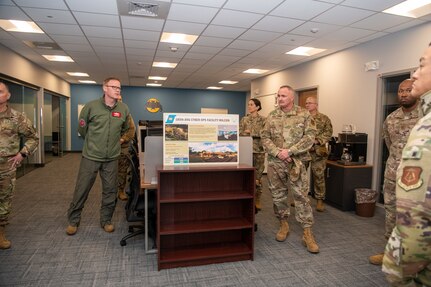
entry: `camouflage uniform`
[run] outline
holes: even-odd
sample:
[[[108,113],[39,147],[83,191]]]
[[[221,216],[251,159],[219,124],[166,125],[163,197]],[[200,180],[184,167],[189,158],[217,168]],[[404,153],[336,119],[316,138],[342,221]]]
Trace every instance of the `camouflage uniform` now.
[[[262,145],[260,136],[260,132],[264,125],[265,121],[265,117],[258,114],[256,116],[248,115],[242,118],[239,125],[240,135],[243,136],[251,136],[253,139],[253,165],[256,170],[256,196],[260,196],[262,193],[262,185],[261,180],[264,169],[265,159],[265,153]],[[245,133],[245,130],[249,130],[251,133]]]
[[[395,225],[396,209],[395,191],[396,183],[396,172],[400,162],[402,151],[406,143],[411,130],[420,117],[420,105],[417,105],[417,108],[410,112],[404,113],[401,107],[396,110],[389,115],[387,117],[383,125],[383,138],[389,151],[389,156],[387,160],[385,169],[383,190],[384,198],[384,203],[386,212],[385,225],[385,237],[389,238]]]
[[[394,286],[431,286],[431,91],[422,96],[422,109],[424,116],[412,129],[408,140],[402,153],[402,158],[397,172],[396,191],[396,210],[397,214],[396,225],[387,243],[383,263],[383,270],[386,274],[388,281]]]
[[[268,153],[268,166],[267,171],[269,183],[269,189],[272,195],[274,211],[277,218],[282,219],[288,219],[290,212],[288,201],[288,186],[292,190],[295,203],[296,213],[296,220],[305,228],[313,226],[313,215],[312,210],[308,196],[308,178],[305,166],[303,163],[310,160],[309,150],[313,144],[316,134],[316,126],[314,120],[308,111],[298,106],[294,105],[292,109],[288,112],[284,112],[279,108],[271,112],[268,116],[261,134],[262,143],[266,152]],[[289,149],[292,154],[292,161],[288,163],[277,158],[280,149]]]
[[[11,162],[8,162],[8,159],[14,156],[19,152],[26,155],[32,154],[36,149],[38,145],[38,137],[32,123],[22,114],[13,109],[8,106],[5,112],[0,113],[0,226],[8,225],[8,219],[11,208],[11,201],[15,187],[16,175],[16,168],[13,168]],[[20,149],[20,137],[25,137],[24,146]]]
[[[316,199],[320,200],[324,200],[326,191],[325,184],[325,180],[324,175],[326,167],[326,161],[329,154],[327,149],[326,144],[330,139],[332,135],[333,131],[332,125],[330,119],[325,115],[321,113],[317,112],[316,114],[311,116],[314,118],[316,125],[317,133],[315,141],[318,141],[318,144],[315,143],[310,150],[311,162],[306,163],[307,169],[309,164],[311,165],[311,170],[314,182],[314,195]]]
[[[123,143],[121,145],[121,153],[118,162],[118,191],[119,193],[125,190],[126,184],[129,178],[130,180],[130,163],[128,158],[130,157],[129,146],[130,148],[130,141],[134,138],[135,134],[135,127],[133,119],[131,115],[129,115],[128,120],[129,129],[122,135],[121,139],[123,139]]]

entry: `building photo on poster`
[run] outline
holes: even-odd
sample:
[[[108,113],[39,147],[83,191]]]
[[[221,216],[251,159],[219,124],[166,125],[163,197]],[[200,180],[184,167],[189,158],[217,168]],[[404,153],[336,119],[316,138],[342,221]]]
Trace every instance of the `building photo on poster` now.
[[[164,165],[194,165],[217,164],[238,164],[239,145],[238,141],[239,121],[239,116],[230,114],[208,114],[186,113],[164,113],[163,118],[163,161]]]

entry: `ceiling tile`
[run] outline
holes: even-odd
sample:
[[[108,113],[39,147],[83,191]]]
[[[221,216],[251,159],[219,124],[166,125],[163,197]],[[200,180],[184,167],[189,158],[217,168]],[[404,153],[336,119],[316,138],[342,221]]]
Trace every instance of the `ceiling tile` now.
[[[164,27],[163,32],[178,33],[190,34],[195,35],[200,35],[207,25],[203,24],[194,23],[186,22],[181,22],[177,21],[167,20]]]
[[[297,0],[286,0],[278,7],[271,12],[270,15],[279,16],[298,19],[305,20],[309,20],[334,6],[333,4],[326,3],[309,0],[301,0],[301,5],[298,5]]]
[[[229,38],[234,39],[236,38],[246,31],[246,29],[242,28],[213,25],[209,25],[202,34],[203,36],[207,36],[225,38]]]
[[[337,25],[333,25],[315,22],[307,21],[309,22],[306,22],[302,25],[291,31],[290,32],[290,33],[295,34],[313,37],[321,37],[327,34],[342,28],[342,26]],[[312,32],[312,29],[317,29],[319,30],[315,33]]]
[[[215,25],[222,25],[236,27],[249,28],[262,18],[263,15],[244,12],[229,10],[222,9],[217,15],[211,23]]]
[[[402,24],[410,21],[411,18],[393,15],[385,13],[379,13],[371,16],[363,20],[357,22],[351,25],[353,27],[372,30],[378,31],[382,31]]]
[[[375,33],[375,31],[360,29],[348,27],[346,27],[325,36],[324,38],[330,40],[334,42],[343,42],[341,41],[347,42],[351,41],[371,35]]]
[[[75,24],[76,24],[76,22],[72,15],[69,11],[61,10],[46,9],[32,8],[23,8],[24,11],[31,17],[33,21],[37,21],[49,23]]]
[[[295,19],[286,18],[275,16],[266,16],[263,18],[252,27],[254,29],[260,30],[277,32],[286,33],[304,23],[304,21]]]
[[[74,12],[73,14],[76,18],[80,25],[96,26],[100,26],[102,22],[104,26],[109,27],[120,27],[120,24],[119,17],[116,15],[100,14],[81,12]]]
[[[152,31],[146,31],[127,29],[123,29],[123,35],[124,39],[133,40],[139,39],[140,40],[146,40],[155,42],[159,41],[160,37],[160,32]]]
[[[266,1],[258,0],[230,0],[224,5],[223,9],[229,9],[250,12],[262,14],[266,14],[269,12],[282,2],[282,0],[264,0]]]
[[[388,35],[388,33],[382,32],[377,32],[375,33],[370,35],[356,40],[354,41],[358,43],[363,43],[374,39],[383,37],[387,35]]]
[[[84,36],[82,32],[80,27],[77,25],[60,24],[48,23],[39,23],[40,28],[45,32],[49,34],[65,35],[80,36]]]
[[[337,6],[329,10],[314,18],[313,21],[331,24],[340,25],[349,25],[353,23],[375,14],[375,12],[359,9],[341,6]]]
[[[230,44],[233,40],[231,39],[222,38],[212,37],[200,36],[195,43],[195,45],[205,46],[216,47],[224,47]]]
[[[149,49],[156,49],[158,42],[142,41],[126,39],[124,41],[125,48],[132,48]]]
[[[190,22],[203,23],[209,23],[214,17],[219,10],[216,8],[204,7],[179,4],[172,4],[167,18],[169,20],[173,20]]]
[[[0,19],[9,19],[18,20],[27,21],[31,20],[28,16],[17,7],[13,6],[0,6]]]
[[[89,12],[107,14],[112,14],[117,15],[118,13],[117,2],[115,1],[97,0],[90,0],[92,1],[84,0],[64,0],[73,12],[74,11]]]
[[[164,23],[164,19],[157,19],[141,17],[124,16],[120,16],[121,20],[121,24],[123,29],[125,28],[139,30],[161,31],[163,27]]]
[[[198,53],[205,54],[215,54],[219,52],[219,51],[223,49],[222,47],[215,47],[203,46],[193,45],[189,50],[188,52]]]
[[[415,26],[420,25],[425,23],[426,22],[416,19],[414,19],[410,21],[397,26],[395,26],[391,28],[385,30],[385,32],[391,33],[399,31]]]
[[[222,7],[225,2],[225,0],[172,0],[173,3],[181,3],[195,5],[213,7]]]
[[[227,48],[225,49],[223,49],[219,54],[219,55],[236,56],[242,56],[240,57],[250,54],[250,50],[239,49],[235,49]]]
[[[380,1],[372,0],[345,0],[342,4],[343,6],[347,6],[365,9],[374,11],[379,12],[398,4],[402,2],[404,2],[404,0],[378,0]]]
[[[123,47],[123,43],[122,39],[114,38],[107,38],[93,37],[89,37],[88,39],[92,46],[99,46],[118,47]]]
[[[253,50],[257,49],[265,45],[265,42],[252,41],[240,40],[235,40],[227,47],[235,49]]]
[[[50,36],[56,43],[60,44],[64,43],[75,44],[88,44],[88,41],[86,37],[82,36],[75,36],[63,35],[59,35],[51,34]]]
[[[64,51],[67,52],[73,52],[71,51],[80,52],[93,52],[93,48],[89,45],[77,44],[69,44],[63,43],[65,44],[59,44]]]
[[[266,31],[254,30],[250,29],[244,33],[238,38],[242,40],[257,41],[262,41],[269,42],[281,36],[283,34],[281,33],[272,32]]]
[[[294,45],[297,46],[301,46],[311,41],[316,38],[306,36],[291,34],[287,34],[273,41],[273,43],[278,44],[285,44],[290,46]]]
[[[81,26],[84,32],[87,37],[107,37],[120,39],[122,38],[122,34],[120,29],[118,28],[107,27],[89,26]]]
[[[25,7],[33,7],[50,9],[67,10],[68,10],[67,6],[65,5],[63,1],[42,0],[36,0],[38,1],[30,0],[14,0],[15,3],[20,6]]]

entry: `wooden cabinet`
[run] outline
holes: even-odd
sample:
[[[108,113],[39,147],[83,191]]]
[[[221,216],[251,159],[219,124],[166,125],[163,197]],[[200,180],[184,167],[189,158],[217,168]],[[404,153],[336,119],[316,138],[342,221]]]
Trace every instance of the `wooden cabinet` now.
[[[372,172],[372,165],[342,165],[332,161],[327,161],[326,176],[326,194],[325,201],[331,205],[344,211],[351,211],[355,210],[355,188],[371,188]]]
[[[157,236],[158,256],[158,269],[226,262],[244,260],[253,260],[254,228],[254,167],[242,165],[236,166],[198,167],[164,167],[158,169],[157,226],[159,232]]]

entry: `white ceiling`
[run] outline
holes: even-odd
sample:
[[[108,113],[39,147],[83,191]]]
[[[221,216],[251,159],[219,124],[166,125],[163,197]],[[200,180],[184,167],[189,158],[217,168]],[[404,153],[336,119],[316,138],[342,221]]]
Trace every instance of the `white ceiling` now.
[[[150,82],[148,76],[167,76],[167,81],[160,81],[164,87],[203,89],[209,86],[223,86],[224,90],[249,91],[251,79],[262,76],[242,73],[245,69],[256,68],[269,70],[268,74],[417,25],[431,20],[430,15],[416,19],[380,13],[385,9],[399,3],[404,0],[243,0],[163,0],[157,2],[170,5],[166,19],[120,15],[116,0],[0,0],[0,19],[8,19],[34,21],[46,34],[34,34],[0,31],[0,43],[71,83],[77,83],[79,78],[69,76],[65,72],[85,72],[99,84],[110,75],[120,77],[123,85],[142,86]],[[173,32],[200,35],[193,46],[159,43],[161,32]],[[310,57],[287,55],[283,53],[302,45],[328,49],[323,53]],[[53,42],[60,46],[62,50],[31,49],[24,41]],[[41,54],[54,54],[67,55],[73,58],[74,63],[48,62]],[[152,68],[153,61],[178,62],[176,69]],[[222,80],[235,80],[240,82],[234,85],[217,84]],[[135,2],[151,3],[156,1],[136,0]],[[169,49],[173,46],[179,48],[175,53]],[[319,28],[317,33],[310,32],[311,28]]]

